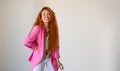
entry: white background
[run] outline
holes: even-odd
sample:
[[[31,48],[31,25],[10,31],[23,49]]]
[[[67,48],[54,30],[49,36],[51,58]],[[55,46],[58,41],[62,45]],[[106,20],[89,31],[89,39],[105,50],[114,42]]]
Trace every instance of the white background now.
[[[31,65],[27,60],[31,52],[27,47],[23,46],[22,42],[24,37],[28,34],[34,22],[37,15],[43,6],[48,6],[52,8],[55,11],[58,23],[59,28],[60,40],[60,47],[61,61],[64,65],[65,68],[64,71],[119,71],[120,65],[120,13],[120,0],[0,0],[0,71],[31,71]]]

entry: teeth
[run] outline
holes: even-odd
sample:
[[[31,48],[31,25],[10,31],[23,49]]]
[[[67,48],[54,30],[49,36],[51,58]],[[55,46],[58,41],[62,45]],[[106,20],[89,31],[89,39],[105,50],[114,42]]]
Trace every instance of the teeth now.
[[[49,18],[44,18],[47,19]]]

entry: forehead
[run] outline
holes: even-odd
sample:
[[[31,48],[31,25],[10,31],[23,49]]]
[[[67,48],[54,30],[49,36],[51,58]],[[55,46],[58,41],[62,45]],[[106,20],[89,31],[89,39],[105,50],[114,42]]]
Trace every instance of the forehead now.
[[[43,10],[42,13],[49,13],[49,11],[47,10]]]

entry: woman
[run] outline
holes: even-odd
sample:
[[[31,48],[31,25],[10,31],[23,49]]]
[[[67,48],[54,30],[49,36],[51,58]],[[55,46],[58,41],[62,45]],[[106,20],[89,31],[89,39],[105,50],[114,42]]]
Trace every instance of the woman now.
[[[30,57],[29,58],[30,63],[31,61],[32,66],[32,70],[35,71],[43,71],[45,64],[48,69],[48,71],[58,71],[59,67],[61,69],[63,69],[63,66],[59,59],[60,58],[59,51],[59,39],[58,28],[56,19],[55,14],[52,9],[51,9],[48,7],[43,7],[41,11],[40,11],[32,28],[29,34],[25,39],[24,41],[24,45],[28,47],[33,51]]]

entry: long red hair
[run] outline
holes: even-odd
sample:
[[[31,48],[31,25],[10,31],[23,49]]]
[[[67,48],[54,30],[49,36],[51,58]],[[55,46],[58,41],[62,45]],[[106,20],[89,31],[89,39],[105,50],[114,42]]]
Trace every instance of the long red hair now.
[[[37,25],[39,25],[41,27],[45,26],[44,25],[43,21],[42,20],[42,15],[41,15],[43,11],[44,10],[48,10],[50,14],[50,21],[48,25],[49,31],[49,43],[48,48],[49,46],[49,51],[53,51],[57,49],[58,47],[59,49],[59,40],[58,36],[59,38],[58,29],[57,22],[55,14],[53,10],[48,7],[43,7],[39,13],[34,23],[33,27]]]

